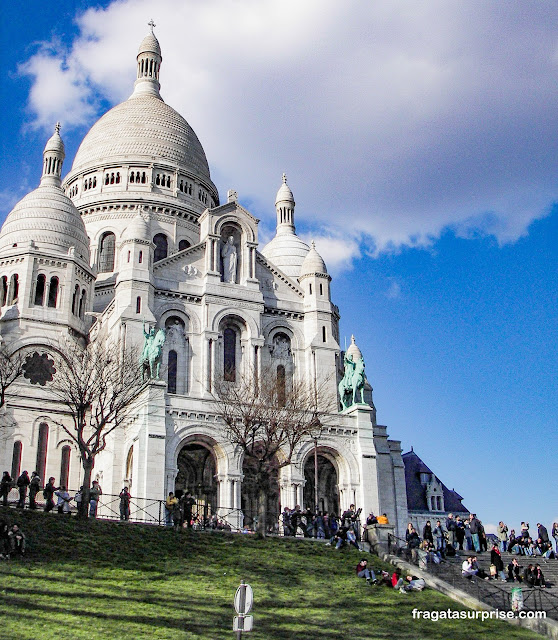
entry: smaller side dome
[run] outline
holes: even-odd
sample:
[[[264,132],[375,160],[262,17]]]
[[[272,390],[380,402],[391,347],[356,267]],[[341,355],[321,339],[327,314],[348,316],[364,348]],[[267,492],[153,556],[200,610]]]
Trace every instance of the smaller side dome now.
[[[122,237],[122,241],[139,240],[147,240],[149,237],[149,228],[147,223],[141,214],[139,212],[134,218],[131,223],[126,229]]]
[[[54,134],[48,141],[43,154],[43,170],[40,185],[18,202],[6,218],[0,232],[0,254],[11,250],[14,246],[32,242],[36,248],[67,254],[70,248],[74,246],[76,255],[89,265],[89,239],[81,216],[71,199],[67,197],[60,185],[60,178],[64,156],[64,145],[59,134],[60,125],[58,123]]]
[[[301,267],[300,278],[301,278],[307,275],[320,274],[327,274],[327,269],[324,260],[316,250],[314,241],[311,242],[311,247],[304,260]]]
[[[352,355],[354,363],[355,362],[363,358],[360,348],[356,345],[354,334],[351,337],[351,344],[346,352],[346,356]]]

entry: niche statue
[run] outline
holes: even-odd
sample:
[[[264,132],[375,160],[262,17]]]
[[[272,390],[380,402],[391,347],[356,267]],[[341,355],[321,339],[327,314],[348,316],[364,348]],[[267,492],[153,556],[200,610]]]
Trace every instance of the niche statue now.
[[[229,283],[236,283],[237,257],[237,249],[234,243],[234,238],[232,235],[228,237],[221,250],[221,255],[223,263],[223,281]]]

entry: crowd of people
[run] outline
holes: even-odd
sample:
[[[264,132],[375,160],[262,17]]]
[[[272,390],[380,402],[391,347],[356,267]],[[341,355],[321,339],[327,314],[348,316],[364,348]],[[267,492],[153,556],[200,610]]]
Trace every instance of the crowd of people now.
[[[14,482],[8,471],[4,471],[0,483],[0,499],[2,506],[8,506],[8,497],[11,490],[17,486],[19,496],[16,507],[24,509],[28,500],[28,509],[34,510],[38,508],[37,497],[41,490],[42,482],[37,471],[33,471],[30,477],[25,469]],[[64,483],[57,486],[55,477],[50,477],[42,490],[42,496],[44,503],[43,510],[48,513],[56,508],[59,514],[69,514],[80,509],[84,493],[83,485],[72,497]],[[87,506],[89,517],[96,518],[100,498],[103,493],[98,480],[94,480],[89,490],[89,502]],[[127,486],[124,486],[119,495],[119,512],[121,520],[130,520],[130,503],[132,497]]]
[[[436,519],[436,524],[433,528],[430,519],[424,525],[421,538],[415,527],[409,522],[407,529],[405,539],[407,549],[412,552],[413,558],[422,557],[421,551],[429,554],[428,560],[432,561],[431,557],[435,555],[439,559],[449,556],[455,555],[457,551],[472,551],[478,554],[488,551],[489,541],[481,521],[473,514],[463,519],[450,513],[444,522]],[[545,560],[558,557],[558,523],[553,524],[550,536],[547,529],[543,524],[537,522],[537,533],[535,539],[530,535],[528,523],[521,522],[521,532],[518,536],[513,529],[508,533],[508,527],[501,520],[497,529],[498,547],[501,552],[507,552],[519,555],[540,556]],[[554,538],[556,546],[555,551],[549,536]]]

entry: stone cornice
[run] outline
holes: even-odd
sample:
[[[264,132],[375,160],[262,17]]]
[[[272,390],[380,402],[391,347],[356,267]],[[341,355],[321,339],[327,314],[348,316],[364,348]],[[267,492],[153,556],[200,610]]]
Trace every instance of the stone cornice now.
[[[200,250],[205,250],[205,242],[201,242],[196,244],[181,251],[176,252],[157,262],[153,266],[153,272],[174,263],[179,262],[183,258],[188,256]]]
[[[289,277],[276,267],[270,262],[259,252],[256,252],[256,259],[258,263],[265,267],[270,271],[280,280],[301,297],[304,297],[304,293],[301,288],[294,283]]]

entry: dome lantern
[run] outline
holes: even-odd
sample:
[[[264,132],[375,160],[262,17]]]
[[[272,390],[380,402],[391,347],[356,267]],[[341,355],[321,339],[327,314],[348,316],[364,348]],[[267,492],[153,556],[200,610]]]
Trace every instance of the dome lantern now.
[[[153,31],[155,24],[152,19],[148,24],[151,30],[141,43],[137,55],[137,78],[134,85],[134,90],[132,97],[139,95],[153,95],[160,98],[159,92],[160,88],[159,76],[162,59],[161,50],[159,43]]]
[[[278,190],[275,203],[277,216],[277,235],[287,233],[295,234],[294,214],[295,202],[293,194],[287,183],[287,177],[284,172],[282,175],[282,184]]]
[[[48,184],[60,187],[61,182],[61,175],[63,162],[65,158],[65,149],[64,144],[60,136],[60,122],[57,122],[54,133],[45,146],[43,153],[43,170],[41,180],[41,185],[46,185]]]

